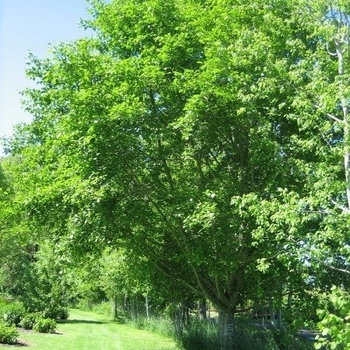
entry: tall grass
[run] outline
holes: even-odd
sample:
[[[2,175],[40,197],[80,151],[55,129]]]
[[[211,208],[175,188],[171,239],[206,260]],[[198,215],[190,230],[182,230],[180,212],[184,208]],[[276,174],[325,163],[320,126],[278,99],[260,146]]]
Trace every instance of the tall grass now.
[[[138,329],[143,329],[162,336],[171,337],[175,339],[175,330],[173,322],[169,319],[161,317],[151,317],[148,319],[144,318],[140,319],[131,319],[127,321],[127,323]]]
[[[119,323],[126,323],[136,329],[141,330],[149,331],[158,335],[172,338],[176,340],[180,348],[184,350],[207,350],[220,349],[220,335],[218,323],[212,320],[202,320],[195,316],[191,317],[189,324],[182,330],[180,338],[176,333],[173,320],[165,317],[152,317],[148,319],[142,316],[134,317],[124,313],[122,309],[118,311],[119,319]],[[244,320],[237,319],[235,329],[235,344],[232,350],[311,350],[314,348],[312,342],[301,340],[285,330],[268,329],[251,324],[251,320]],[[111,318],[113,317],[110,302],[104,302],[96,305],[80,305],[81,309],[92,311]]]
[[[220,345],[219,328],[217,323],[209,320],[202,320],[195,318],[191,320],[189,327],[185,329],[180,340],[183,349],[188,350],[192,350],[197,349],[206,350],[219,349]]]
[[[175,331],[173,323],[170,319],[162,317],[153,316],[148,319],[142,316],[136,317],[131,317],[122,310],[118,310],[118,318],[116,321],[120,323],[125,323],[130,325],[137,329],[141,329],[149,331],[163,336],[175,338]],[[86,302],[82,301],[77,306],[80,310],[87,311],[91,311],[104,316],[112,318],[113,317],[112,310],[110,302],[102,302],[98,304],[84,303]]]
[[[231,350],[310,350],[314,349],[313,343],[299,338],[285,330],[269,329],[258,327],[246,321],[237,320],[235,327],[235,343]],[[184,350],[207,350],[220,349],[220,344],[219,327],[217,323],[206,320],[193,319],[188,329],[184,331],[181,341],[181,344]]]

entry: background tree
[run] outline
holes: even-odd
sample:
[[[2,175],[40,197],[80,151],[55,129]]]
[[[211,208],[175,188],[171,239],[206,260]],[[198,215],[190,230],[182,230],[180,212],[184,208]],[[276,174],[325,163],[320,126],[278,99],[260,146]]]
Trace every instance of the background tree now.
[[[17,193],[17,185],[16,171],[20,162],[17,156],[12,158],[2,158],[0,164],[0,203],[1,207],[0,218],[0,252],[1,270],[0,275],[2,292],[18,295],[22,291],[26,289],[26,285],[21,285],[20,280],[20,276],[27,279],[27,283],[30,284],[29,280],[29,266],[35,253],[35,244],[30,235],[30,231],[28,228],[28,221],[22,209],[21,201],[17,201],[21,194]]]
[[[329,292],[328,296],[329,302],[321,313],[323,320],[319,325],[325,336],[320,339],[319,346],[329,343],[332,349],[338,346],[347,346],[349,333],[346,329],[339,328],[339,332],[328,332],[334,325],[335,316],[330,305],[333,305],[334,311],[338,309],[340,304],[345,306],[341,313],[348,314],[346,299],[343,292],[334,287],[331,293],[330,286],[335,285],[341,288],[347,288],[349,284],[348,260],[349,256],[349,205],[350,201],[349,180],[350,169],[349,156],[349,96],[350,58],[349,54],[350,10],[348,2],[344,1],[333,2],[320,0],[306,7],[307,11],[299,15],[299,21],[305,26],[309,25],[315,29],[312,38],[315,44],[310,51],[291,71],[292,81],[303,80],[305,85],[299,90],[295,100],[299,113],[294,117],[298,121],[300,130],[306,131],[310,135],[308,146],[317,155],[318,161],[313,163],[305,164],[310,195],[308,201],[310,208],[320,213],[321,223],[317,230],[310,232],[307,242],[306,249],[309,260],[315,267],[315,283],[322,285],[322,289]],[[304,145],[299,141],[300,148]]]

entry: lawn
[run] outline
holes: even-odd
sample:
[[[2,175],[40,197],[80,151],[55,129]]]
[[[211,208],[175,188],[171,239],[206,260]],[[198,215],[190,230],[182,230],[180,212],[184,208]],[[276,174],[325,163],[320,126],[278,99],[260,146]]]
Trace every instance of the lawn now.
[[[103,316],[90,312],[75,310],[71,310],[69,319],[57,325],[57,334],[43,334],[30,331],[21,331],[18,339],[22,344],[21,346],[15,345],[10,346],[0,345],[0,348],[14,348],[44,350],[84,350],[88,349],[99,350],[177,350],[176,344],[171,339],[141,330],[138,330],[127,325],[116,323]]]

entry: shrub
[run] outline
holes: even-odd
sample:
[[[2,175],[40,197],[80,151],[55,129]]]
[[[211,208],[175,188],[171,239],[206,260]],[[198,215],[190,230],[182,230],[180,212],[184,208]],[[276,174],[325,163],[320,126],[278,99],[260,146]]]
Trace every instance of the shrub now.
[[[69,315],[68,309],[63,307],[57,306],[52,306],[48,308],[47,308],[41,313],[43,318],[48,318],[56,320],[64,320],[68,319]]]
[[[57,324],[55,320],[48,318],[46,318],[38,317],[33,327],[34,330],[41,333],[54,333],[57,326]]]
[[[20,324],[21,319],[24,315],[25,314],[25,310],[23,304],[20,302],[12,302],[5,305],[3,305],[1,309],[2,317],[2,318],[8,326],[12,325],[17,326]]]
[[[64,307],[60,308],[58,313],[56,317],[56,319],[61,320],[67,320],[69,317],[69,312],[67,308],[62,308]]]
[[[37,313],[30,313],[26,315],[21,319],[20,326],[24,328],[25,329],[30,330],[28,329],[33,329],[34,325],[35,325],[36,321],[39,316]]]
[[[16,343],[19,333],[18,332],[14,326],[8,326],[3,323],[0,323],[0,343],[7,344],[12,344]]]

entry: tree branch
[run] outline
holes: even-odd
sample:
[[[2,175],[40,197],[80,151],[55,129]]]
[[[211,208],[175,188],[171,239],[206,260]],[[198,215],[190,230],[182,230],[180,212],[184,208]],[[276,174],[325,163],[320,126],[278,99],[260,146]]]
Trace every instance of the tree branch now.
[[[338,118],[332,114],[331,113],[327,113],[326,111],[326,114],[325,112],[326,116],[335,121],[341,123],[343,123],[343,120]],[[318,109],[322,108],[320,106],[315,104],[314,107],[316,107]]]
[[[333,270],[340,272],[345,273],[350,275],[350,271],[345,269],[338,268],[328,264],[324,263],[325,266],[330,269]]]
[[[337,56],[337,53],[335,52],[331,52],[329,49],[329,45],[330,44],[326,43],[326,49],[328,54],[332,56]]]
[[[334,204],[337,208],[342,210],[344,213],[349,214],[350,214],[350,209],[348,209],[348,208],[344,206],[339,204],[333,200],[331,200],[332,204]]]

